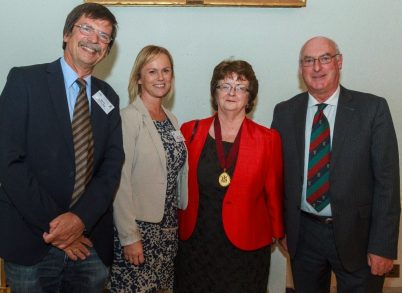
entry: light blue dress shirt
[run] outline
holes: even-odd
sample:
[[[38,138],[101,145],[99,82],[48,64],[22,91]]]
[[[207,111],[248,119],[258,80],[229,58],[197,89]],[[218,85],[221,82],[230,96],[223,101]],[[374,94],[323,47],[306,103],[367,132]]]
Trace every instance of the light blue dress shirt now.
[[[79,77],[75,71],[68,65],[63,56],[60,60],[62,70],[64,78],[64,81],[67,98],[68,107],[70,116],[71,122],[73,118],[74,108],[79,91],[79,86],[76,81]],[[87,75],[84,79],[86,82],[86,88],[89,106],[90,111],[91,109],[91,75]]]

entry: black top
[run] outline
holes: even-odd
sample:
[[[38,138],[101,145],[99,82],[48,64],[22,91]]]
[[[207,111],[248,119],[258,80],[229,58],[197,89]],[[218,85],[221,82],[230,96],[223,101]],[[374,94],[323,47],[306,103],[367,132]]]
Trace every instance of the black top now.
[[[223,171],[219,165],[214,138],[208,136],[200,157],[198,169],[198,181],[200,193],[197,223],[194,232],[188,241],[180,241],[178,255],[176,261],[176,292],[189,293],[198,292],[221,293],[259,293],[266,292],[270,257],[270,250],[266,247],[253,251],[244,251],[237,248],[229,241],[224,231],[222,220],[222,204],[227,188],[219,186],[218,177]],[[233,143],[223,142],[224,151],[226,156]],[[227,172],[232,176],[235,164]]]

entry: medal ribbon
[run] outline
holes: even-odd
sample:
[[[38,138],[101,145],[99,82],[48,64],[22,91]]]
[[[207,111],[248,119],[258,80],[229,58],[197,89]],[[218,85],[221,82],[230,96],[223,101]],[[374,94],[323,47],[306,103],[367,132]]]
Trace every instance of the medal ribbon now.
[[[221,129],[220,121],[219,120],[218,115],[216,115],[214,121],[214,125],[215,139],[217,155],[219,160],[220,167],[225,171],[233,165],[235,157],[237,156],[239,150],[240,140],[242,125],[241,125],[237,134],[234,142],[228,153],[227,157],[225,158],[223,147]]]

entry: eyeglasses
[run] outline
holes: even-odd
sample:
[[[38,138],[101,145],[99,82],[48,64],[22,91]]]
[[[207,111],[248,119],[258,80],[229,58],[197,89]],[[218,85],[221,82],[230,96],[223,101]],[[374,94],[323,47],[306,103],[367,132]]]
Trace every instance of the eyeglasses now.
[[[96,33],[98,35],[99,39],[102,43],[108,44],[113,40],[111,36],[101,31],[97,30],[91,26],[87,24],[81,24],[79,25],[74,25],[74,26],[78,27],[80,32],[84,35],[88,36],[92,36]]]
[[[304,67],[310,67],[315,65],[315,61],[319,60],[320,64],[329,64],[332,60],[335,57],[342,54],[336,53],[338,54],[332,55],[326,54],[321,56],[317,58],[309,57],[305,57],[304,59],[300,60],[301,65]]]
[[[234,88],[235,93],[242,94],[248,92],[248,88],[246,86],[242,85],[237,85],[233,86],[229,84],[222,84],[217,86],[217,89],[219,89],[226,93],[230,93]]]

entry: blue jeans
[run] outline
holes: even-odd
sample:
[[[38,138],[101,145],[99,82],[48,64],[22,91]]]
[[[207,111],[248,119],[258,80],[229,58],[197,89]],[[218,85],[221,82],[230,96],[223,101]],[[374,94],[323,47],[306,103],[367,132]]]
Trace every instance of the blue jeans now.
[[[90,248],[90,256],[83,261],[79,260],[75,261],[70,260],[62,250],[52,247],[42,261],[32,266],[25,266],[9,262],[5,262],[5,270],[8,284],[13,293],[43,293],[48,292],[54,293],[71,292],[78,293],[82,292],[89,293],[100,293],[103,289],[109,273],[108,269],[103,263],[93,248]]]

